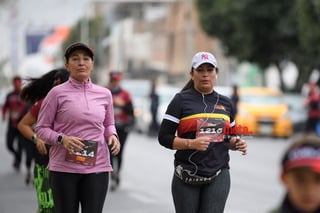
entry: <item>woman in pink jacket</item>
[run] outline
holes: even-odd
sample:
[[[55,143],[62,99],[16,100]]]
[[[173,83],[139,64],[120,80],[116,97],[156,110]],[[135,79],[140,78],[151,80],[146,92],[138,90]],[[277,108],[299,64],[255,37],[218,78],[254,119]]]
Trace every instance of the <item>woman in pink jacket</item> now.
[[[53,88],[48,94],[44,100],[41,107],[36,128],[37,136],[41,138],[47,143],[51,145],[48,168],[49,172],[50,185],[52,189],[56,213],[75,213],[79,211],[79,204],[81,204],[82,213],[101,213],[102,211],[109,184],[109,174],[112,170],[109,153],[109,147],[111,150],[111,154],[116,155],[120,149],[120,145],[114,123],[114,113],[111,93],[108,89],[93,83],[90,78],[94,65],[94,53],[90,47],[82,43],[74,43],[67,48],[64,55],[65,59],[65,67],[70,72],[70,77],[68,81]]]

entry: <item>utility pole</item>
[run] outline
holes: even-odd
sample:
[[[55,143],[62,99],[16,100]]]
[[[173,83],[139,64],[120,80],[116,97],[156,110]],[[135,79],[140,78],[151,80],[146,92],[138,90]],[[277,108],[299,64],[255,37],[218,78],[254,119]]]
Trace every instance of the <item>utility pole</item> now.
[[[186,58],[191,60],[193,53],[194,35],[193,16],[192,17],[193,7],[193,0],[187,0],[186,3],[186,27],[185,31],[186,35]],[[188,66],[187,68],[189,68]]]
[[[17,74],[18,73],[19,65],[19,53],[18,48],[19,40],[18,36],[19,32],[18,31],[19,27],[18,14],[18,0],[16,1],[14,1],[11,12],[10,17],[10,23],[11,21],[10,27],[11,37],[10,35],[11,53],[11,68],[13,76]]]
[[[91,1],[89,0],[87,4],[88,5],[83,8],[85,8],[84,15],[80,23],[80,41],[84,43],[89,43],[89,12],[91,11],[87,11],[91,9]]]

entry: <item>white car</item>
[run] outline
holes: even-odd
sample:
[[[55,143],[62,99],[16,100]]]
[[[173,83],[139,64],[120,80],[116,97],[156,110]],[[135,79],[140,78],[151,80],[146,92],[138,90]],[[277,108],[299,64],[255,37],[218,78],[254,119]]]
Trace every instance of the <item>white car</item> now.
[[[135,123],[134,130],[139,132],[143,132],[147,127],[146,126],[146,122],[148,122],[149,118],[149,117],[145,115],[146,108],[147,109],[149,109],[149,104],[147,101],[151,86],[151,82],[150,80],[142,79],[123,79],[121,82],[121,87],[127,90],[130,94],[132,98],[134,110],[135,119]]]
[[[157,87],[157,92],[159,95],[159,106],[158,110],[157,121],[160,123],[162,120],[168,105],[176,93],[178,93],[182,88],[176,86],[170,85],[161,85]]]
[[[134,130],[144,134],[148,134],[149,130],[149,126],[151,122],[150,100],[149,96],[151,89],[151,81],[149,80],[141,79],[137,80],[133,79],[132,80],[124,79],[121,84],[123,88],[129,91],[132,97],[133,101],[135,117],[135,125]],[[180,87],[167,84],[161,84],[157,86],[156,90],[159,96],[159,104],[157,118],[158,123],[160,123],[166,110],[167,106],[176,93],[182,89]]]

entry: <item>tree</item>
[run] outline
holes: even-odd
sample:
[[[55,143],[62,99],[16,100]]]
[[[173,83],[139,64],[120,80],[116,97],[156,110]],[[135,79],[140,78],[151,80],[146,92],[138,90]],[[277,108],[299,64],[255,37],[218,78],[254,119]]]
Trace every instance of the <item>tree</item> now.
[[[299,73],[303,76],[304,73],[308,73],[308,77],[311,71],[315,68],[319,70],[320,66],[319,61],[320,63],[320,47],[319,49],[320,41],[320,30],[319,26],[320,22],[320,2],[317,0],[310,0],[306,1],[300,0],[296,0],[296,4],[298,21],[299,42],[300,46],[299,51],[294,55],[293,60],[298,64],[301,69],[302,73]],[[300,84],[306,81],[305,78],[299,78]]]
[[[301,80],[297,88],[301,87],[302,82],[306,80],[313,68],[317,66],[317,61],[319,58],[319,48],[314,48],[320,45],[320,31],[318,27],[320,23],[320,5],[317,0],[310,0],[306,1],[300,0],[270,0],[266,1],[254,0],[244,0],[240,1],[226,0],[197,0],[196,5],[199,10],[200,22],[201,26],[208,35],[216,37],[222,42],[224,51],[226,55],[237,57],[241,61],[245,60],[256,63],[263,69],[274,63],[281,72],[281,63],[285,61],[293,61],[298,67]]]
[[[98,50],[101,42],[105,37],[109,35],[109,28],[104,25],[104,21],[102,16],[97,16],[88,20],[84,19],[79,20],[77,24],[73,27],[69,36],[67,40],[65,41],[63,45],[63,49],[64,49],[72,43],[77,42],[81,40],[80,36],[81,34],[81,26],[83,21],[87,21],[89,27],[88,31],[89,39],[89,44],[93,49]],[[98,54],[96,58],[95,56],[95,63],[98,67],[99,66],[101,62],[101,58],[97,57],[99,56]]]
[[[103,65],[104,58],[104,54],[99,54],[101,50],[100,46],[102,41],[105,37],[109,35],[109,28],[105,25],[104,20],[102,16],[95,16],[89,19],[85,18],[84,18],[78,21],[76,25],[72,28],[71,32],[68,38],[64,43],[63,46],[63,50],[64,50],[72,43],[80,41],[82,42],[80,36],[81,36],[81,32],[82,22],[87,22],[88,26],[88,39],[89,37],[88,45],[95,50],[95,67],[98,67]],[[92,81],[96,81],[99,76],[98,77],[97,72],[94,72],[92,76]]]

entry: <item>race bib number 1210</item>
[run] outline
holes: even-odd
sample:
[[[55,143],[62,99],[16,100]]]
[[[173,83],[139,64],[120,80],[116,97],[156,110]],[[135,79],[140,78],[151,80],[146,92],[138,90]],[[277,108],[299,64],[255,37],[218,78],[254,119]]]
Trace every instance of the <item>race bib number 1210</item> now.
[[[197,122],[197,130],[196,135],[197,137],[204,136],[209,136],[211,140],[211,142],[223,142],[224,138],[224,129],[226,125],[226,121],[223,119],[210,118],[206,119],[198,119]]]

